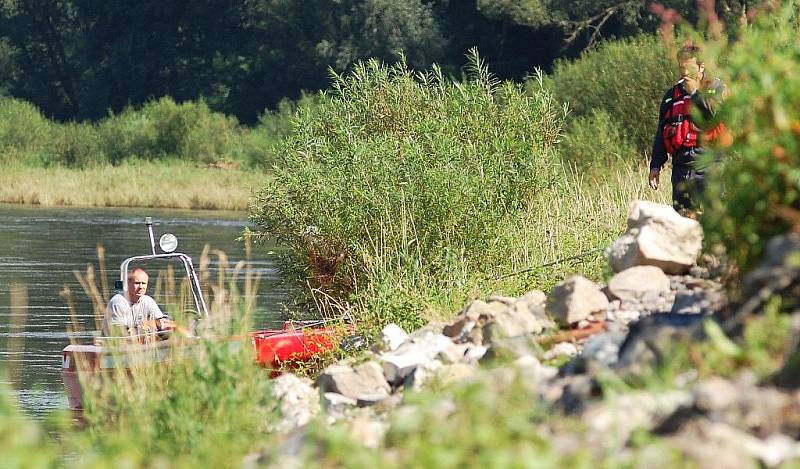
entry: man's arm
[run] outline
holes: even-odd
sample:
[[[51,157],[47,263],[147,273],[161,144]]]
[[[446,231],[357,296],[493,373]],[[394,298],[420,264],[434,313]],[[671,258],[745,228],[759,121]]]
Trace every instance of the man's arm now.
[[[112,298],[107,307],[106,314],[104,320],[104,335],[111,335],[111,329],[116,328],[124,328],[129,334],[135,325],[131,308],[127,301],[121,296],[117,295]]]
[[[144,295],[140,300],[144,305],[146,309],[146,313],[145,317],[156,320],[156,324],[159,330],[170,329],[174,328],[174,321],[162,311],[155,300],[152,297]]]
[[[667,106],[671,105],[669,99],[673,93],[671,88],[665,95],[661,102],[657,127],[653,142],[651,153],[649,180],[649,185],[653,190],[657,190],[659,186],[659,179],[660,171],[666,162],[668,157],[666,149],[664,145],[663,136],[664,117],[667,110]]]

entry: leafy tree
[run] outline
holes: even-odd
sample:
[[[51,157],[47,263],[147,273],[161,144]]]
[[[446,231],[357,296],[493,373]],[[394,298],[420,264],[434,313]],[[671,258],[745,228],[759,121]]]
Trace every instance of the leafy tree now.
[[[13,95],[29,100],[46,109],[48,114],[60,117],[75,116],[81,111],[77,87],[78,81],[77,67],[71,59],[81,31],[81,25],[75,5],[70,0],[30,0],[20,1],[8,0],[0,4],[0,28],[14,53],[15,64],[9,64],[10,68],[18,70],[19,74],[4,78],[9,79],[5,86],[11,89]]]

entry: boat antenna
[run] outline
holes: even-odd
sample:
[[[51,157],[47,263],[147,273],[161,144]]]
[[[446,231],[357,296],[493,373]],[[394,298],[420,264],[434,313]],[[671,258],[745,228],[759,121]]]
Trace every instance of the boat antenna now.
[[[153,228],[152,217],[146,217],[145,220],[148,229],[150,242],[151,246],[152,254],[156,255],[154,236]]]

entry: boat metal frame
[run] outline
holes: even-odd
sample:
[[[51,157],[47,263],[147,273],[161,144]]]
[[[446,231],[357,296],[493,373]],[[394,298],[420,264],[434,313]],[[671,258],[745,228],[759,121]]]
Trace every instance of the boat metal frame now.
[[[209,315],[207,307],[191,257],[183,253],[173,252],[174,253],[157,254],[134,256],[126,259],[121,263],[120,270],[120,280],[122,284],[122,288],[126,295],[128,294],[128,281],[129,265],[133,262],[143,262],[152,260],[163,259],[167,260],[176,258],[182,261],[187,277],[190,281],[190,286],[197,311],[202,315],[202,317],[207,319]]]

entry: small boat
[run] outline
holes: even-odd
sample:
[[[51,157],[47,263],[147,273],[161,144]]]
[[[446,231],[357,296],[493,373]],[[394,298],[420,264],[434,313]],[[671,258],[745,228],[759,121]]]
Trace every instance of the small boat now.
[[[179,338],[170,331],[154,331],[122,337],[97,336],[92,344],[70,344],[62,350],[62,374],[70,409],[78,413],[83,411],[83,390],[80,381],[109,376],[116,370],[125,370],[138,365],[159,363],[169,360],[176,343],[190,344],[198,339],[190,333],[184,334]],[[255,362],[272,370],[271,376],[278,375],[277,368],[292,367],[317,359],[324,354],[332,352],[344,337],[354,332],[354,327],[339,320],[319,320],[315,321],[285,321],[280,329],[266,329],[251,332],[247,335],[253,348]],[[189,282],[194,309],[187,310],[196,315],[196,323],[209,318],[208,308],[191,257],[183,253],[176,252],[177,238],[171,234],[165,234],[159,239],[160,254],[156,252],[152,219],[148,216],[145,220],[149,234],[152,254],[135,256],[125,259],[120,266],[120,276],[115,286],[127,294],[130,266],[149,261],[168,260],[180,260]]]

